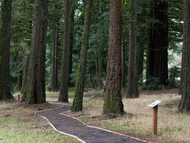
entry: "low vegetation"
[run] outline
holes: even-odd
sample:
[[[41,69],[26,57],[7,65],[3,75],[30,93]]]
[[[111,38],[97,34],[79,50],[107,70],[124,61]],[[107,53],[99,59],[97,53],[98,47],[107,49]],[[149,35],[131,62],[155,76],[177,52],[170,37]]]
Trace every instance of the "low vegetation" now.
[[[24,105],[17,103],[19,102],[12,101],[11,103],[3,102],[5,101],[0,101],[0,142],[3,143],[22,143],[20,142],[27,143],[35,143],[33,142],[42,143],[56,143],[60,142],[65,143],[69,143],[73,142],[75,143],[79,143],[79,141],[71,137],[65,136],[61,134],[56,131],[50,126],[46,120],[34,114],[38,110],[40,110],[38,106],[36,105],[31,106],[27,105],[27,107]],[[48,104],[46,105],[42,105],[46,108],[56,108],[53,106]],[[40,107],[41,109],[41,104]],[[49,106],[51,107],[46,107]]]
[[[111,114],[103,115],[101,114],[103,109],[103,98],[97,98],[99,97],[88,99],[90,98],[84,98],[84,104],[86,107],[82,112],[76,113],[70,113],[71,116],[74,116],[86,123],[86,124],[96,126],[125,134],[131,135],[145,140],[156,142],[190,142],[190,122],[188,113],[181,113],[183,114],[177,112],[177,108],[180,100],[180,96],[176,94],[168,94],[146,95],[142,95],[141,93],[140,98],[133,99],[129,99],[123,98],[123,101],[125,113],[123,116]],[[157,100],[163,101],[159,104],[158,113],[158,132],[157,136],[152,136],[152,119],[153,113],[152,108],[148,107],[148,105]]]
[[[103,98],[100,94],[84,93],[84,102],[83,100],[84,107],[83,111],[75,113],[71,112],[67,113],[71,116],[75,117],[89,125],[103,128],[129,135],[145,140],[153,142],[183,142],[185,143],[190,142],[190,122],[188,113],[178,113],[177,108],[180,100],[180,96],[175,93],[162,94],[161,90],[156,93],[152,92],[148,96],[148,92],[141,93],[139,98],[133,99],[127,99],[123,96],[123,101],[125,114],[121,116],[122,115],[118,115],[110,114],[102,115],[103,105]],[[45,105],[38,107],[38,105],[26,105],[31,107],[26,108],[20,103],[16,102],[8,103],[2,101],[0,105],[0,122],[3,124],[0,124],[0,142],[32,142],[35,140],[38,142],[78,142],[77,140],[67,136],[65,136],[53,130],[51,126],[47,122],[47,121],[38,116],[34,114],[38,109],[44,107],[45,109],[50,108],[55,108],[55,106],[45,103]],[[158,132],[157,136],[152,136],[152,119],[153,113],[152,108],[148,107],[149,104],[155,101],[155,100],[159,100],[163,101],[159,104],[158,111]],[[58,97],[58,93],[47,93],[47,102],[57,101]],[[72,103],[73,99],[73,92],[70,92],[69,97],[69,103]]]

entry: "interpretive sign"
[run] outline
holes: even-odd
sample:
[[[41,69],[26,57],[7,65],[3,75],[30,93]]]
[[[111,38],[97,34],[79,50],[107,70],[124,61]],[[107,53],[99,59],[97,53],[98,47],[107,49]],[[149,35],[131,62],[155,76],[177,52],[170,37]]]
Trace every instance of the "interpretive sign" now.
[[[163,101],[156,101],[147,106],[154,108],[153,109],[153,123],[152,134],[155,135],[157,134],[157,122],[158,108],[158,104],[162,102]]]
[[[147,106],[151,107],[154,107],[163,101],[156,101],[154,102]]]

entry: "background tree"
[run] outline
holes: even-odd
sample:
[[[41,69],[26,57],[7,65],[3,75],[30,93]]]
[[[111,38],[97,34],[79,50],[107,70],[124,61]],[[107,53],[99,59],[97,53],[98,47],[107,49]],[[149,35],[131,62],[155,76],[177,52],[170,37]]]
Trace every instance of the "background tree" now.
[[[151,34],[150,41],[149,52],[151,52],[147,55],[149,55],[148,61],[149,60],[148,72],[146,73],[148,73],[147,77],[152,76],[160,79],[158,84],[161,84],[166,85],[166,81],[168,78],[168,1],[166,0],[162,1],[158,0],[155,0],[153,4],[154,6],[154,11],[153,11],[155,19],[157,19],[157,21],[158,22],[154,23],[152,31],[149,33]]]
[[[109,33],[109,37],[108,56],[107,68],[106,87],[104,102],[103,109],[103,114],[110,113],[116,113],[123,114],[124,112],[121,94],[121,49],[122,25],[122,20],[121,5],[122,1],[120,0],[112,0],[110,6],[110,18]]]
[[[74,42],[75,27],[75,10],[77,6],[75,5],[77,5],[77,1],[76,0],[72,0],[71,3],[71,22],[70,27],[71,25],[70,32],[70,45],[69,60],[69,81],[68,86],[70,87],[74,87],[74,81],[73,83],[72,79],[70,75],[74,72],[72,71],[73,69],[73,49],[75,41]]]
[[[64,30],[63,43],[63,47],[62,64],[61,80],[61,84],[59,96],[59,101],[60,101],[68,102],[68,88],[69,72],[69,61],[70,45],[70,37],[71,21],[71,0],[65,0],[64,3]]]
[[[85,15],[84,26],[82,38],[82,43],[80,55],[80,60],[78,70],[76,85],[75,89],[75,93],[73,102],[71,110],[72,110],[72,112],[82,111],[83,104],[82,106],[83,100],[83,95],[85,79],[86,70],[87,56],[87,50],[89,42],[90,23],[91,17],[91,11],[93,0],[89,0],[86,5]]]
[[[14,44],[14,46],[12,46],[12,54],[20,52],[22,56],[20,57],[22,60],[22,67],[18,70],[22,70],[22,87],[21,92],[23,95],[21,101],[23,101],[26,99],[27,85],[27,77],[29,61],[30,52],[29,52],[31,44],[32,34],[32,24],[34,12],[33,6],[35,2],[35,0],[30,0],[28,1],[22,1],[22,3],[20,3],[19,9],[19,13],[21,13],[22,17],[20,18],[19,15],[15,16],[13,15],[14,20],[16,27],[17,28],[13,28],[14,32],[13,39],[15,38],[19,39],[18,42],[18,45]],[[17,33],[19,33],[19,38],[18,37]],[[16,51],[17,51],[18,48],[18,52],[13,52]],[[10,70],[13,71],[14,71],[14,69]],[[16,11],[15,13],[17,13]],[[19,17],[20,19],[19,21]],[[13,55],[12,57],[14,57]]]
[[[183,90],[181,99],[180,103],[178,107],[179,112],[188,111],[190,110],[190,81],[189,83],[190,77],[190,72],[189,74],[190,66],[190,35],[189,30],[190,32],[190,24],[189,26],[190,20],[190,1],[188,0],[184,0],[184,10],[183,15],[184,19],[183,34],[183,46],[182,63],[182,69],[184,69],[180,72],[182,72],[181,76],[183,76],[183,80],[182,84]]]
[[[126,97],[129,98],[134,98],[139,97],[138,89],[137,78],[137,72],[136,55],[136,51],[137,35],[136,30],[137,32],[137,26],[136,21],[137,19],[136,14],[137,16],[136,7],[136,0],[131,0],[133,1],[130,1],[132,5],[129,21],[129,57],[128,74],[128,80],[127,89],[127,93]]]
[[[10,49],[11,27],[11,19],[12,1],[10,0],[4,0],[2,1],[1,2],[1,16],[0,39],[0,99],[8,99],[13,98],[12,94],[10,90],[9,81],[9,67],[10,53]]]
[[[36,0],[35,5],[34,16],[32,32],[32,37],[29,62],[27,77],[27,83],[26,81],[27,86],[25,86],[27,89],[26,95],[22,95],[26,97],[26,100],[29,104],[42,103],[46,102],[45,87],[45,64],[46,46],[46,42],[47,22],[48,4],[48,0]]]
[[[60,6],[60,2],[59,1],[55,1],[54,7],[53,11],[57,13],[52,16],[53,22],[52,22],[53,27],[52,34],[52,58],[51,75],[51,91],[56,92],[58,91],[58,56],[57,58],[58,54],[58,49],[59,37],[58,33],[59,27],[58,27],[59,25],[60,17],[59,13],[61,8]]]

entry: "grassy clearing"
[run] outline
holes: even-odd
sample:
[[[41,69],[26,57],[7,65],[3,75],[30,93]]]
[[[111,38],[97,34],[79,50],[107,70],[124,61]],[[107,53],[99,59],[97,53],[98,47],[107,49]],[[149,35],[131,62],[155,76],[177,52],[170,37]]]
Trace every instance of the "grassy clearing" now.
[[[190,124],[189,115],[185,113],[181,114],[176,113],[180,97],[179,95],[171,94],[160,94],[156,95],[140,95],[140,98],[134,99],[129,99],[123,98],[124,109],[126,113],[122,116],[106,115],[101,115],[103,107],[103,98],[94,98],[84,97],[83,103],[85,107],[82,112],[74,113],[67,113],[78,118],[86,123],[90,125],[96,126],[108,129],[119,132],[125,134],[131,135],[139,138],[154,142],[171,142],[169,141],[177,142],[181,142],[190,143]],[[38,137],[42,136],[42,142],[49,139],[55,138],[55,136],[51,136],[49,132],[54,132],[45,120],[35,116],[32,116],[30,120],[35,119],[29,124],[30,126],[26,128],[29,128],[30,130],[28,134],[28,130],[24,136],[28,140],[35,137],[35,134],[37,131]],[[7,119],[14,121],[10,129],[10,127],[5,130],[2,127],[0,130],[0,140],[11,139],[10,137],[16,134],[9,134],[9,129],[14,130],[17,128],[14,122],[20,123],[19,128],[23,131],[18,134],[23,134],[24,129],[26,125],[22,125],[29,117],[22,117],[27,119],[17,119],[21,116],[15,116],[14,118],[10,117],[3,117],[5,121]],[[152,108],[147,106],[156,100],[160,100],[163,102],[159,104],[158,115],[158,136],[152,136]],[[52,95],[57,97],[59,93],[46,92],[48,102],[57,101],[57,98],[53,98]],[[57,135],[57,142],[61,142],[63,137],[63,135],[59,135],[55,131],[54,135]],[[14,109],[5,111],[14,112],[18,110],[24,110],[22,109]],[[6,104],[1,104],[0,109],[10,107],[1,107],[4,106],[9,106]],[[36,126],[39,119],[43,126]],[[49,137],[38,134],[40,132],[48,135]],[[70,137],[68,140],[66,136],[63,140],[70,142]],[[72,103],[73,98],[69,98],[69,103]],[[84,94],[92,94],[90,91]],[[4,122],[2,119],[1,117],[0,122]],[[69,94],[73,94],[73,92]],[[46,133],[44,133],[44,129]]]
[[[171,94],[161,94],[157,95],[140,95],[140,98],[134,99],[123,99],[124,109],[126,113],[122,116],[106,115],[101,115],[103,103],[103,99],[99,98],[90,99],[84,98],[84,106],[88,106],[82,112],[70,114],[77,117],[81,120],[90,125],[98,126],[104,128],[127,134],[136,135],[134,136],[146,138],[157,142],[167,142],[171,141],[180,142],[190,142],[190,122],[189,117],[186,113],[180,114],[176,113],[180,97],[179,95]],[[156,100],[160,100],[163,102],[159,104],[158,115],[158,136],[152,136],[152,119],[153,113],[152,108],[148,107],[148,105]]]
[[[34,114],[34,109],[19,107],[16,106],[17,103],[6,103],[2,101],[0,103],[0,142],[5,143],[21,143],[19,142],[27,143],[31,143],[35,142],[40,143],[54,143],[63,142],[68,143],[73,142],[77,143],[80,142],[71,137],[65,136],[57,132],[48,124],[46,120]]]

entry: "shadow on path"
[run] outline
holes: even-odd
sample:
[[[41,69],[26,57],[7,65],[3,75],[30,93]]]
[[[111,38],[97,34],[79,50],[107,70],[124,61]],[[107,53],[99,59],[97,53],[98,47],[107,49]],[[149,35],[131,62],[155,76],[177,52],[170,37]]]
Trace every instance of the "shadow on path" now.
[[[36,112],[36,114],[41,116],[48,120],[49,122],[53,127],[53,128],[57,130],[63,134],[75,137],[76,138],[80,141],[82,142],[93,143],[141,143],[146,142],[134,138],[107,130],[101,129],[99,128],[86,125],[78,120],[76,119],[63,114],[59,114],[71,110],[71,107],[72,106],[63,104],[63,106],[59,108],[51,110]]]

